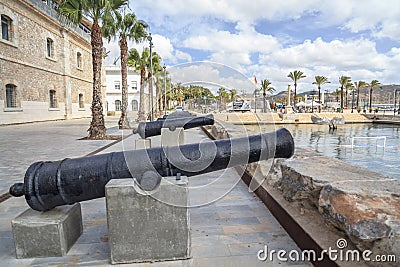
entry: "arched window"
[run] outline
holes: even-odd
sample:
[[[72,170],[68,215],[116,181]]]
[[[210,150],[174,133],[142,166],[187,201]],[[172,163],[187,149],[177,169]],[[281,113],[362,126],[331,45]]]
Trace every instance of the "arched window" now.
[[[49,92],[50,108],[57,108],[58,106],[57,102],[56,91],[54,90],[50,90]]]
[[[46,53],[47,57],[52,58],[54,58],[54,43],[52,39],[51,38],[47,38],[46,43]]]
[[[78,101],[79,99],[79,108],[82,109],[84,108],[84,103],[83,94],[81,94],[83,93],[79,94],[78,99],[79,97]]]
[[[9,17],[3,14],[1,16],[1,25],[2,39],[9,41],[11,41],[12,37],[12,33],[11,29],[12,23],[12,19]]]
[[[80,68],[81,70],[82,66],[82,54],[79,52],[77,52],[76,61],[77,59],[77,68]]]
[[[138,101],[136,100],[132,100],[132,111],[138,111]]]
[[[16,108],[17,106],[17,97],[16,86],[12,84],[7,84],[6,87],[6,107],[9,108]]]
[[[121,111],[121,101],[120,100],[116,100],[115,103],[115,111]]]

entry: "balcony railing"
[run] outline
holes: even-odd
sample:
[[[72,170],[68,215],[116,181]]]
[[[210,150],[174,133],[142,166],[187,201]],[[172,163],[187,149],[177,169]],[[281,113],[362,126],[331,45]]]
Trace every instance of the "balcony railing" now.
[[[65,27],[76,32],[87,40],[90,41],[90,34],[85,32],[85,31],[77,26],[75,26],[72,24],[67,22],[59,16],[56,10],[58,8],[58,4],[54,1],[50,0],[42,1],[44,0],[26,0],[38,9],[42,11],[46,14],[53,19],[57,21]]]

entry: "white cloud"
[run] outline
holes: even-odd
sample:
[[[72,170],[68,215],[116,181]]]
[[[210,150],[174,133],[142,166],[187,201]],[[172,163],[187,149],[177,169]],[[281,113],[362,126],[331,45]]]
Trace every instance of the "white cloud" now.
[[[301,1],[295,0],[278,1],[272,0],[267,1],[263,0],[244,1],[242,0],[222,0],[218,1],[212,0],[179,0],[169,1],[157,0],[149,1],[139,0],[130,2],[133,9],[152,21],[157,27],[167,24],[175,29],[190,27],[191,23],[200,17],[214,17],[229,22],[243,22],[252,24],[262,19],[277,21],[300,19],[302,16],[311,14],[315,16],[315,21],[322,25],[326,25],[341,26],[353,32],[368,30],[376,32],[376,36],[392,38],[400,41],[399,30],[395,31],[400,13],[400,2],[397,0],[368,0],[360,2],[359,0],[338,0],[334,1],[312,0],[305,0]],[[193,30],[197,27],[194,24]]]
[[[364,1],[348,0],[325,1],[319,0],[289,0],[285,1],[261,0],[250,1],[236,0],[174,0],[168,1],[156,0],[150,1],[138,0],[131,2],[131,7],[139,18],[146,20],[151,24],[154,39],[155,49],[170,64],[201,58],[230,65],[250,77],[255,73],[259,80],[266,78],[270,79],[278,90],[285,90],[288,84],[292,83],[286,74],[296,69],[301,70],[308,76],[299,83],[299,91],[311,89],[314,75],[325,75],[332,81],[326,88],[336,88],[339,75],[349,75],[355,80],[367,80],[377,79],[384,83],[394,83],[398,81],[398,67],[400,63],[400,27],[399,23],[400,7],[398,0],[368,0]],[[376,46],[375,38],[390,38],[398,47],[393,47],[388,53],[380,52]],[[266,21],[274,25],[276,34],[265,34],[255,31]],[[294,25],[290,32],[284,26],[295,24],[307,17],[307,23],[303,23],[304,27],[296,29]],[[203,69],[203,74],[212,78],[215,73],[210,70]],[[286,40],[278,39],[278,36],[287,36]],[[262,32],[267,33],[269,29],[263,28]],[[189,47],[192,55],[185,52]],[[303,32],[307,38],[302,39]],[[307,30],[311,30],[312,34],[308,34]]]
[[[164,61],[166,60],[174,64],[175,64],[180,60],[190,61],[192,60],[190,55],[174,48],[172,44],[170,39],[164,36],[157,34],[152,35],[153,39],[152,41],[154,45],[153,46],[154,51],[158,53]],[[104,41],[104,47],[106,47],[106,51],[109,51],[108,55],[105,60],[105,65],[112,65],[116,60],[119,64],[120,51],[117,39],[109,42]],[[142,43],[137,44],[131,41],[128,41],[128,49],[136,48],[141,52],[145,47],[149,47],[149,43],[146,41]]]
[[[316,75],[320,75],[327,76],[332,83],[326,87],[330,88],[334,88],[338,86],[338,80],[339,76],[344,75],[351,76],[354,81],[363,80],[368,81],[377,79],[384,83],[391,83],[393,74],[398,71],[398,67],[400,58],[400,49],[392,49],[388,54],[381,54],[376,51],[374,42],[365,39],[342,41],[336,40],[329,42],[325,42],[320,37],[314,41],[306,40],[304,43],[277,51],[274,53],[260,56],[259,68],[256,72],[266,76],[275,83],[279,90],[284,90],[291,81],[287,76],[292,70],[300,70],[304,72],[307,77],[299,81],[299,87],[300,91],[309,90],[313,87],[312,83]]]
[[[173,81],[184,84],[184,85],[197,84],[210,88],[215,93],[221,87],[228,89],[235,89],[239,90],[246,89],[252,90],[252,82],[241,72],[229,66],[212,62],[193,62],[191,63],[177,65],[167,69],[168,73],[170,74]]]

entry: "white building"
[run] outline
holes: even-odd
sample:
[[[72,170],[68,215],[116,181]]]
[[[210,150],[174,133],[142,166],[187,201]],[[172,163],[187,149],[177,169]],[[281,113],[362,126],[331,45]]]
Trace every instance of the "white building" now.
[[[122,95],[121,93],[122,89],[122,83],[121,70],[120,66],[105,66],[106,76],[106,108],[107,112],[113,112],[113,111],[117,113],[121,111]],[[134,112],[138,111],[140,98],[139,99],[140,79],[140,75],[132,68],[128,68],[127,82],[128,88],[128,104],[127,111],[130,112],[134,111]]]

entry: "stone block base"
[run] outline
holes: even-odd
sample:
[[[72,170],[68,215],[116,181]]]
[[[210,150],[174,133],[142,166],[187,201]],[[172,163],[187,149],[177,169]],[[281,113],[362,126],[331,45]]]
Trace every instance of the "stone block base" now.
[[[65,255],[82,233],[82,217],[80,203],[69,206],[61,206],[45,212],[41,212],[30,209],[27,210],[12,220],[12,228],[14,239],[16,255],[17,258],[55,257],[60,257]]]
[[[188,259],[190,251],[189,212],[187,207],[188,199],[187,178],[182,176],[182,180],[178,181],[173,177],[169,178],[164,178],[157,189],[151,192],[144,192],[135,184],[133,179],[119,179],[111,180],[106,186],[107,219],[108,223],[110,255],[112,264],[120,263],[147,262],[169,260]]]

